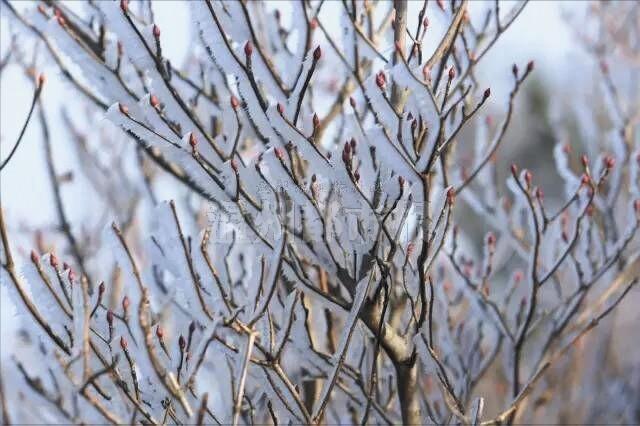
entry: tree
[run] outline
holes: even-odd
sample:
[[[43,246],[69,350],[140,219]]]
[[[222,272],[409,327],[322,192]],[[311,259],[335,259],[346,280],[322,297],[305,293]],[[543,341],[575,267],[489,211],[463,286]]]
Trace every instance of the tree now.
[[[340,19],[341,38],[332,33],[321,1],[287,2],[292,24],[285,25],[279,11],[257,2],[208,1],[187,3],[193,18],[193,49],[183,70],[163,56],[161,30],[154,22],[152,2],[122,2],[88,2],[83,16],[59,2],[45,1],[30,15],[21,15],[5,0],[2,7],[35,37],[84,101],[127,135],[119,151],[95,140],[116,135],[107,123],[90,129],[77,115],[64,115],[86,176],[115,221],[104,231],[82,232],[69,221],[51,151],[47,117],[41,101],[46,79],[35,76],[34,98],[25,126],[37,111],[64,245],[60,256],[39,246],[21,271],[16,265],[7,224],[0,212],[4,280],[23,315],[25,337],[12,358],[17,370],[1,372],[19,392],[2,394],[4,422],[275,423],[513,423],[527,415],[531,394],[548,369],[618,305],[638,279],[638,253],[632,242],[639,223],[637,117],[620,105],[611,141],[576,162],[569,145],[557,144],[555,157],[566,199],[547,204],[532,172],[512,164],[505,194],[495,180],[499,151],[514,112],[516,96],[534,70],[534,63],[513,67],[513,81],[504,118],[496,125],[483,119],[483,106],[492,93],[476,79],[475,68],[525,7],[526,1],[504,15],[499,2],[489,6],[479,25],[470,19],[467,0],[421,4],[415,29],[407,26],[408,2],[341,2],[329,18]],[[469,209],[491,229],[477,245],[455,215],[457,209]],[[480,384],[509,385],[508,399],[489,415],[483,408],[492,395],[477,394]],[[448,23],[433,51],[423,47],[431,13],[445,17]],[[157,200],[165,174],[180,182],[180,197],[165,203]],[[619,99],[609,73],[602,69],[613,100]],[[471,149],[473,163],[463,167],[458,155]],[[33,65],[18,54],[15,60],[34,76]],[[20,143],[21,135],[2,165],[7,165]],[[474,129],[476,141],[463,136]],[[604,296],[593,301],[593,288]]]

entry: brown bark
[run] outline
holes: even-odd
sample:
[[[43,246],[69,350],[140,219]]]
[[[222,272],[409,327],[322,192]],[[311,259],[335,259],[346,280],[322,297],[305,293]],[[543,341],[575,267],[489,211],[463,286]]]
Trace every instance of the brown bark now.
[[[396,365],[397,384],[402,418],[403,425],[418,425],[422,424],[422,419],[419,394],[418,389],[418,365],[413,359],[411,363],[404,363]]]

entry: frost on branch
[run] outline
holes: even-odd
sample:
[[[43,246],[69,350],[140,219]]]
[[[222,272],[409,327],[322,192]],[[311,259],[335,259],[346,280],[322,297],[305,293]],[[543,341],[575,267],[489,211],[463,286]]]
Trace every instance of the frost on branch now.
[[[578,422],[602,421],[600,412],[579,413],[575,405],[555,395],[564,389],[546,370],[576,363],[573,345],[580,345],[586,363],[598,364],[608,344],[583,337],[617,307],[638,279],[640,259],[635,238],[640,221],[640,149],[637,145],[637,110],[614,75],[632,66],[623,61],[600,67],[607,120],[583,119],[603,112],[589,102],[572,105],[579,127],[575,132],[561,120],[552,120],[554,173],[524,164],[507,165],[504,150],[514,117],[524,113],[517,101],[535,72],[533,63],[510,65],[506,95],[497,97],[477,71],[488,52],[526,5],[478,4],[485,14],[476,16],[468,2],[275,2],[202,1],[178,4],[190,13],[186,28],[161,26],[155,18],[156,3],[98,1],[73,11],[64,3],[44,2],[23,15],[9,2],[2,9],[42,49],[86,110],[86,116],[64,109],[62,123],[79,160],[71,172],[85,180],[101,203],[84,206],[92,220],[70,220],[71,204],[51,150],[62,149],[49,134],[49,109],[37,97],[48,88],[20,54],[10,63],[24,67],[34,84],[34,98],[40,124],[56,214],[49,232],[32,232],[5,222],[5,204],[0,210],[3,256],[2,282],[17,310],[21,333],[1,374],[5,423],[372,424],[479,424],[554,421],[573,414]],[[601,390],[614,400],[616,389],[633,387],[619,373],[608,371],[582,387],[581,405],[596,404]],[[168,56],[166,42],[179,30],[191,37],[183,64]],[[637,422],[627,405],[606,407],[607,421]],[[606,24],[605,13],[627,15],[637,5],[595,6],[601,13],[594,23]],[[565,366],[557,372],[581,379],[580,369]],[[590,49],[596,52],[629,52],[625,44],[618,49]],[[25,257],[24,242],[33,242],[33,253]],[[609,34],[603,43],[625,43]],[[490,100],[501,108],[489,117]],[[552,188],[544,177],[558,175]]]

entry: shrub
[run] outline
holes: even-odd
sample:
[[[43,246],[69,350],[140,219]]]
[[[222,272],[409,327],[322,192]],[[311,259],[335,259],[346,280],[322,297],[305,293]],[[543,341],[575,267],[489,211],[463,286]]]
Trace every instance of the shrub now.
[[[498,155],[516,107],[516,96],[534,71],[534,63],[515,65],[505,114],[497,124],[485,119],[483,107],[492,92],[476,79],[475,68],[525,7],[526,1],[505,14],[497,1],[478,24],[470,19],[467,0],[418,7],[417,27],[407,26],[407,2],[287,2],[291,23],[259,2],[189,2],[193,43],[183,70],[163,55],[164,30],[155,25],[151,2],[87,2],[83,16],[59,2],[45,2],[24,16],[6,2],[2,8],[39,41],[66,81],[93,110],[100,110],[127,138],[123,139],[106,123],[85,122],[75,114],[64,115],[85,176],[114,222],[104,232],[82,231],[67,218],[72,206],[63,202],[41,95],[46,90],[44,76],[35,78],[33,104],[24,127],[36,115],[42,129],[63,247],[56,256],[42,241],[20,268],[2,214],[3,278],[21,314],[23,337],[13,350],[13,369],[3,368],[3,398],[4,422],[93,423],[496,423],[526,421],[555,387],[544,373],[618,305],[637,280],[639,259],[632,242],[639,221],[637,119],[622,105],[613,111],[611,138],[578,160],[577,146],[559,143],[553,152],[564,199],[547,201],[533,172],[512,164],[504,192],[494,175],[508,168]],[[166,182],[161,176],[172,176],[181,184],[174,201],[158,202]],[[465,218],[478,216],[489,231],[478,242]],[[620,101],[609,67],[602,66],[603,81],[613,102]],[[441,34],[429,25],[429,15],[448,21]],[[469,164],[459,161],[459,152],[468,152]],[[25,59],[17,57],[28,72],[36,75]],[[433,50],[424,46],[437,37]]]

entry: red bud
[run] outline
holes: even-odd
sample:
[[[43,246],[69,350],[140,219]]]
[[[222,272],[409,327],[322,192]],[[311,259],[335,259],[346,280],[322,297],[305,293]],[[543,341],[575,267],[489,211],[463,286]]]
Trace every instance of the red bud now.
[[[122,350],[126,350],[128,345],[127,340],[123,337],[125,336],[121,336],[120,341],[120,345],[122,349]]]
[[[238,165],[235,159],[232,159],[230,163],[230,165],[232,169],[235,173],[238,173]]]
[[[186,341],[183,335],[180,335],[179,338],[179,342],[178,340],[180,350],[182,351],[185,349],[186,345]]]
[[[98,288],[100,296],[101,295],[105,293],[106,287],[104,281],[103,281],[99,284],[99,288]]]
[[[522,271],[518,270],[514,272],[514,281],[517,283],[521,282],[523,278],[523,274]]]
[[[158,107],[160,102],[159,101],[158,97],[155,95],[151,95],[149,99],[150,104],[153,108],[157,108]]]
[[[454,204],[456,195],[455,190],[453,187],[450,187],[447,191],[447,203],[448,201],[449,205],[453,205]]]
[[[194,133],[192,132],[189,137],[189,144],[193,150],[195,150],[198,143],[198,141]]]
[[[313,57],[315,61],[317,61],[321,58],[322,54],[322,52],[320,46],[317,46],[314,51],[313,53]]]
[[[512,72],[515,78],[517,79],[518,77],[519,70],[517,65],[515,64],[513,64],[512,68]]]
[[[534,66],[534,62],[532,59],[529,63],[528,61],[527,67],[527,71],[529,74],[532,70],[533,72]]]
[[[162,340],[164,336],[164,331],[160,324],[158,325],[156,329],[156,335],[159,340]]]
[[[634,202],[634,209],[636,214],[639,218],[640,220],[640,199],[636,199]]]
[[[114,318],[114,314],[112,310],[110,308],[107,312],[106,317],[108,323],[111,327],[113,324]]]
[[[511,170],[512,175],[517,178],[518,170],[518,166],[516,164],[512,164],[510,168]]]
[[[581,161],[584,168],[588,167],[588,158],[586,154],[583,154],[581,157]]]
[[[195,331],[196,327],[196,325],[195,321],[192,321],[189,326],[189,333],[191,334]]]
[[[123,300],[122,301],[122,307],[125,312],[127,311],[130,305],[130,301],[128,297],[129,296],[124,296]]]
[[[245,44],[244,48],[244,52],[247,57],[249,57],[251,56],[253,51],[253,47],[251,41],[247,41]]]
[[[403,189],[405,184],[405,179],[402,175],[398,176],[398,183],[401,189]]]
[[[488,115],[487,117],[486,115],[485,121],[486,125],[490,127],[493,125],[493,120],[492,116]]]
[[[492,233],[488,233],[487,238],[487,244],[490,246],[494,246],[496,241],[495,235]]]
[[[37,83],[39,88],[42,88],[44,85],[46,81],[46,77],[44,73],[40,73],[37,78]]]
[[[544,198],[544,194],[542,189],[539,186],[536,190],[535,194],[539,201],[542,202]]]
[[[606,168],[608,169],[612,169],[614,167],[615,163],[615,158],[611,156],[606,156],[604,159],[604,163]]]
[[[129,112],[128,107],[120,103],[119,102],[118,106],[121,113],[125,115],[128,115]]]
[[[588,186],[591,181],[589,175],[585,174],[583,174],[581,178],[581,184],[586,186],[587,184]]]
[[[158,39],[160,36],[160,31],[159,27],[155,24],[153,26],[153,34],[156,39]]]
[[[50,265],[55,269],[59,268],[58,267],[58,261],[57,256],[53,253],[51,253],[50,256]]]
[[[342,159],[344,163],[348,163],[350,158],[349,151],[348,151],[345,146],[345,150],[344,148],[342,154]]]
[[[356,102],[354,98],[352,97],[349,98],[350,106],[353,108],[357,107],[356,106]],[[640,158],[640,155],[639,156]]]
[[[384,76],[384,74],[382,71],[377,74],[376,75],[376,84],[380,89],[384,89],[386,80]]]
[[[607,62],[603,60],[600,63],[600,68],[603,74],[607,74],[609,72],[609,68]]]
[[[237,109],[239,105],[239,101],[238,99],[235,95],[231,95],[230,102],[231,105],[234,110],[236,110]]]
[[[526,172],[525,170],[524,178],[526,183],[528,187],[531,185],[532,179],[532,174],[528,169]]]
[[[38,264],[39,262],[39,257],[35,251],[36,250],[32,250],[30,254],[31,260],[34,264]]]
[[[318,26],[319,24],[317,18],[314,17],[310,22],[309,25],[311,30],[315,30]]]
[[[74,282],[76,279],[76,275],[75,271],[71,268],[69,268],[68,277],[68,279],[72,282]]]
[[[277,106],[277,110],[280,115],[283,115],[284,111],[283,105],[280,103],[278,103]]]
[[[425,65],[422,71],[424,80],[428,82],[432,81],[431,80],[431,68],[427,65]]]
[[[283,160],[284,156],[284,153],[282,149],[280,148],[276,148],[275,151],[275,155],[279,160]]]
[[[120,7],[121,9],[125,14],[128,10],[128,0],[121,0],[120,3]]]
[[[489,98],[491,93],[491,92],[490,88],[487,88],[484,92],[483,96],[483,100],[485,100]]]
[[[318,116],[315,112],[313,115],[312,121],[313,123],[313,127],[316,128],[320,125],[320,121]]]
[[[448,75],[448,76],[451,81],[454,77],[455,79],[456,71],[454,65],[449,68]]]

